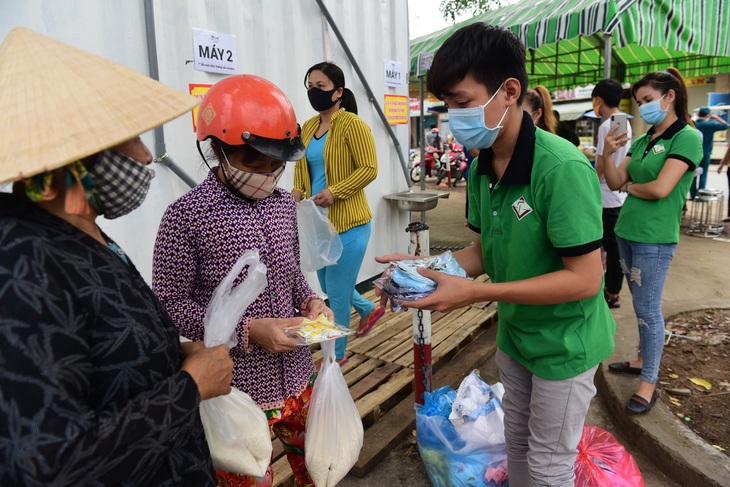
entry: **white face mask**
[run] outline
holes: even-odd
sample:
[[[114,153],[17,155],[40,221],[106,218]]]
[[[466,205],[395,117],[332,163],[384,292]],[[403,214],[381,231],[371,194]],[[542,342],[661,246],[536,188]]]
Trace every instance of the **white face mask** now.
[[[453,109],[448,109],[450,127],[456,140],[468,148],[481,149],[489,148],[495,141],[502,126],[502,122],[507,114],[508,109],[507,107],[496,127],[490,128],[485,126],[484,111],[485,107],[494,99],[501,89],[504,83],[502,83],[489,100],[483,105],[471,108]]]
[[[225,153],[221,148],[221,151],[227,163],[222,165],[230,184],[245,197],[254,200],[259,200],[268,197],[274,190],[285,169],[284,163],[272,173],[252,173],[235,168],[230,163]]]

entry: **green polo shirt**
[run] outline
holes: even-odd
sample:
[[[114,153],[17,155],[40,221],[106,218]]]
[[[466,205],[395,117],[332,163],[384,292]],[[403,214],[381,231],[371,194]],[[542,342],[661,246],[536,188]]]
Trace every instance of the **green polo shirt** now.
[[[602,202],[598,176],[588,161],[573,144],[557,136],[535,128],[529,115],[525,114],[513,155],[501,180],[497,181],[492,165],[492,149],[482,149],[476,164],[471,165],[468,186],[470,227],[481,234],[484,269],[494,283],[526,279],[564,269],[562,258],[587,254],[600,247],[602,235]],[[609,356],[614,348],[615,324],[600,290],[595,296],[582,300],[550,305],[530,305],[515,303],[499,303],[498,347],[537,376],[552,380],[571,378],[593,367]]]
[[[681,120],[677,120],[662,134],[652,141],[651,137],[655,131],[654,127],[633,142],[627,156],[632,157],[627,167],[631,181],[635,183],[646,183],[656,180],[667,159],[671,158],[680,160],[688,164],[688,169],[667,197],[656,200],[645,200],[629,194],[623,206],[615,228],[615,233],[622,238],[639,243],[669,244],[678,242],[682,210],[696,168],[703,158],[702,144],[699,135],[695,129]]]

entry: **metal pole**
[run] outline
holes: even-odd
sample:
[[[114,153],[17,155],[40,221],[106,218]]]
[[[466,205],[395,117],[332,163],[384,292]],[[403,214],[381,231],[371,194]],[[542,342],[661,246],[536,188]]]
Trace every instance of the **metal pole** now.
[[[427,310],[413,310],[414,363],[414,378],[415,404],[424,405],[424,392],[432,392],[431,312]],[[407,226],[407,230],[410,234],[409,254],[421,257],[425,257],[430,254],[429,245],[429,228],[424,222],[413,222]]]
[[[426,183],[425,179],[426,177],[425,144],[424,109],[424,89],[423,76],[422,72],[419,76],[420,113],[420,156],[420,172],[421,176],[420,183],[420,187],[421,191],[425,191],[425,187]],[[426,221],[426,212],[422,210],[420,219],[424,224]]]
[[[369,98],[385,127],[394,144],[409,190],[412,186],[407,164],[400,144],[382,109],[376,99],[365,77],[342,35],[325,5],[322,0],[316,0],[323,14],[343,48],[348,59],[355,70]]]
[[[604,33],[604,43],[605,41],[604,50],[604,79],[608,79],[611,78],[611,70],[612,48],[612,41],[613,33]]]
[[[151,78],[159,81],[158,61],[156,47],[156,35],[154,23],[154,9],[153,0],[145,0],[144,4],[145,16],[145,26],[147,42],[148,66]],[[154,129],[155,149],[155,157],[154,161],[162,164],[168,168],[191,188],[197,186],[197,183],[167,154],[163,127],[160,125]]]

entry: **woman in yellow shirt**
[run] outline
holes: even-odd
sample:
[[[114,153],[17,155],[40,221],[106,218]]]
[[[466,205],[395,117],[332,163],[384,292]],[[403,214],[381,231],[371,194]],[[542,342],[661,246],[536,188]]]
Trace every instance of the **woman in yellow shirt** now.
[[[353,93],[345,87],[344,74],[338,66],[328,62],[313,65],[306,73],[304,81],[312,107],[319,113],[303,124],[302,139],[307,149],[305,157],[296,162],[293,195],[297,201],[311,197],[315,204],[327,210],[329,218],[340,235],[344,250],[337,264],[317,270],[320,285],[327,295],[337,323],[348,326],[353,304],[362,318],[357,335],[365,334],[384,311],[355,292],[356,279],[370,238],[372,215],[363,189],[377,177],[377,155],[371,129],[357,115],[357,106]],[[344,364],[347,337],[336,342],[336,359]]]

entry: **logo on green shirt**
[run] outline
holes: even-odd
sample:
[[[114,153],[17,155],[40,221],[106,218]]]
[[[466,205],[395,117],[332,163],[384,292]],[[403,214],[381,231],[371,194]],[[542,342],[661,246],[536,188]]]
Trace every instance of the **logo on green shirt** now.
[[[512,208],[515,213],[517,217],[520,221],[526,216],[534,210],[525,202],[524,196],[522,196],[512,204]]]

